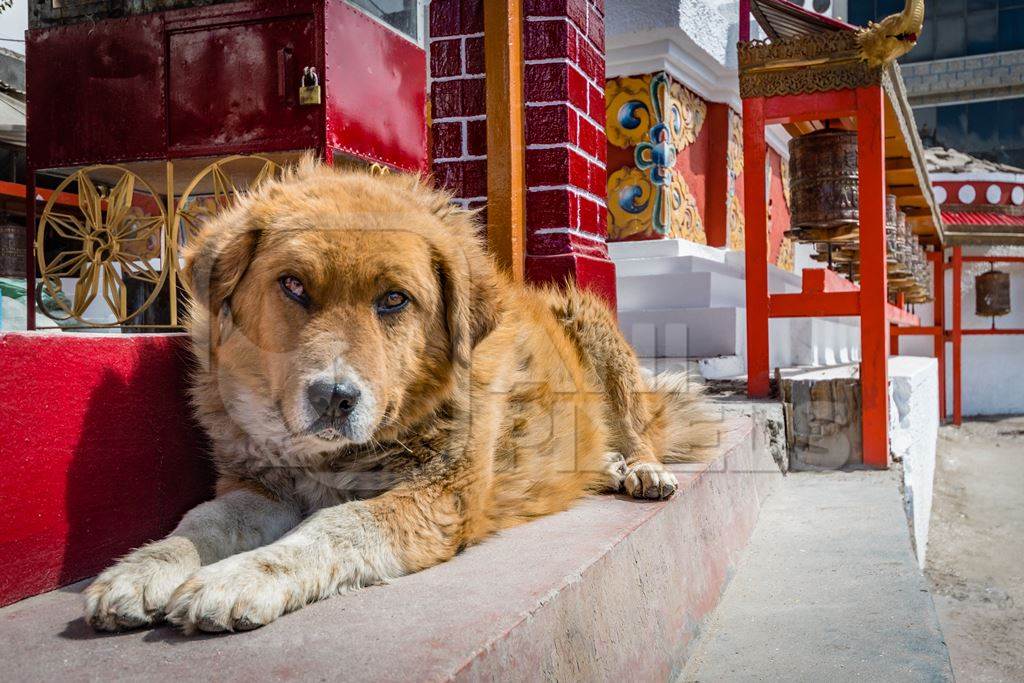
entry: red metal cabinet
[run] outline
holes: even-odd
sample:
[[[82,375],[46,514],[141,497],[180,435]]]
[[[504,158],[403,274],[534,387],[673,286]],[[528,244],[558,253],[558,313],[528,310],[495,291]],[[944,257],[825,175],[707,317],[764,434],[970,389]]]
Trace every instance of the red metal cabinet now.
[[[325,4],[326,45],[325,58],[327,144],[329,148],[364,158],[384,157],[395,160],[394,165],[411,170],[427,170],[426,98],[426,70],[425,53],[420,47],[340,0],[328,0]]]
[[[159,15],[148,15],[126,20],[114,20],[27,32],[28,147],[29,163],[32,168],[50,168],[94,163],[99,160],[114,161],[158,158],[164,154],[166,121],[162,81],[165,68],[163,44],[163,21]]]
[[[29,30],[27,43],[28,85],[28,132],[31,168],[42,169],[105,163],[315,149],[330,161],[335,151],[407,170],[426,170],[426,62],[423,48],[341,0],[259,0],[144,14],[83,24]],[[300,106],[297,93],[305,66],[315,66],[322,80],[322,104]]]
[[[316,66],[314,16],[308,14],[294,17],[271,17],[254,24],[237,16],[203,25],[188,21],[188,28],[167,31],[168,55],[168,84],[169,148],[173,156],[218,153],[221,149],[267,151],[316,146],[322,107],[298,104],[298,92],[302,67],[309,65]]]

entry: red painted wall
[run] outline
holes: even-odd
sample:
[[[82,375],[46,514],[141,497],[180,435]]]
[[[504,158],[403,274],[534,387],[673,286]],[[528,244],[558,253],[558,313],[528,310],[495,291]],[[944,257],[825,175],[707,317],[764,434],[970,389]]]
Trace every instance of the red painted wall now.
[[[768,154],[771,172],[771,177],[769,193],[770,233],[768,259],[770,263],[778,265],[779,252],[784,240],[784,232],[790,228],[790,213],[785,198],[781,172],[783,161],[779,153],[769,147]]]
[[[163,24],[157,14],[134,17],[130,23],[120,20],[78,24],[65,27],[30,31],[26,35],[26,70],[27,92],[28,149],[29,165],[35,168],[48,168],[97,162],[158,158],[165,153],[167,121],[162,84],[166,67],[163,43]]]
[[[0,415],[0,578],[0,605],[68,584],[97,573],[131,548],[168,533],[187,510],[212,495],[213,476],[200,430],[192,420],[184,392],[188,356],[183,335],[86,335],[29,333],[0,335],[0,391],[4,408]]]
[[[711,128],[705,121],[693,143],[679,152],[674,169],[681,174],[696,202],[702,225],[707,226],[708,216],[706,209],[707,201],[707,177],[709,172]]]

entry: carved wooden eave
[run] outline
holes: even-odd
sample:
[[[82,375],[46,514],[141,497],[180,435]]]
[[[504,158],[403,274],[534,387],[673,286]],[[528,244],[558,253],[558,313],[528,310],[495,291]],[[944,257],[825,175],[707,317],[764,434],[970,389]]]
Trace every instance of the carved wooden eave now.
[[[882,84],[883,69],[870,66],[860,58],[855,34],[851,32],[830,32],[769,41],[756,40],[737,45],[741,98],[820,93],[842,89]]]
[[[889,191],[898,197],[898,204],[907,214],[907,220],[913,226],[914,232],[930,243],[944,245],[946,241],[945,229],[938,203],[935,199],[928,174],[924,152],[898,63],[894,62],[887,67],[884,85],[886,93],[886,180]]]
[[[768,41],[757,40],[737,45],[741,98],[812,94],[871,86],[881,86],[885,93],[885,132],[886,181],[888,192],[897,195],[900,208],[906,212],[913,230],[925,243],[940,244],[945,242],[944,228],[927,173],[923,149],[898,65],[872,66],[862,59],[853,30],[825,30]],[[784,126],[794,137],[824,127],[825,121],[802,121]],[[856,129],[856,121],[851,117],[838,123],[842,128]]]

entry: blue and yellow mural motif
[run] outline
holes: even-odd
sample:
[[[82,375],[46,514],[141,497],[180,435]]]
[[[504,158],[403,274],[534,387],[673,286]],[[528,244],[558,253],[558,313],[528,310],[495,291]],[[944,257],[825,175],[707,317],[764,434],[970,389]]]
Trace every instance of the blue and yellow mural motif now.
[[[694,142],[706,119],[706,104],[662,72],[648,76],[615,78],[608,81],[606,93],[608,143],[624,149],[634,147],[634,166],[621,168],[611,173],[608,180],[609,236],[611,240],[675,237],[707,243],[695,199],[681,176],[674,168],[679,152]]]

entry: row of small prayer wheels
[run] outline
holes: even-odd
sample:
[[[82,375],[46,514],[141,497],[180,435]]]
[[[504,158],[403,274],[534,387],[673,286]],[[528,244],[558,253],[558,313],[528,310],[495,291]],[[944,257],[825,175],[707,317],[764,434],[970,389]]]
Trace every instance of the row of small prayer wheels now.
[[[814,243],[816,252],[812,257],[847,275],[854,281],[859,281],[859,229],[857,135],[855,131],[827,128],[792,139],[789,144],[790,158],[791,228],[785,235],[799,242]],[[889,292],[894,296],[902,292],[906,302],[919,303],[931,300],[932,285],[930,271],[923,247],[907,224],[905,213],[898,209],[896,195],[888,195],[886,205],[886,237]]]

